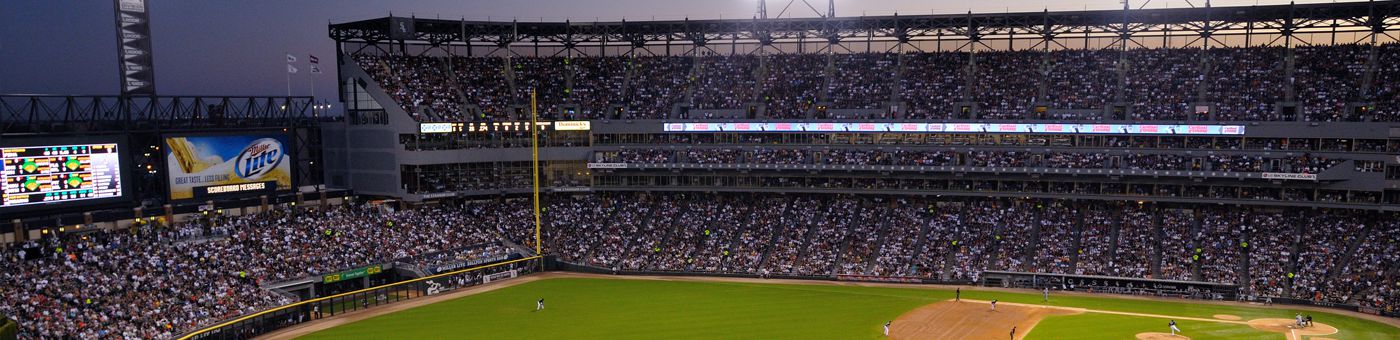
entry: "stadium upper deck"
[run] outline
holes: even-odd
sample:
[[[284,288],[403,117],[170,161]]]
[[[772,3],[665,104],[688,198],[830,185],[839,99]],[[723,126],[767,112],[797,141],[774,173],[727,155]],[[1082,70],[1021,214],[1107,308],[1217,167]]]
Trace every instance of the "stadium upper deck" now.
[[[569,23],[472,22],[389,17],[330,26],[339,48],[364,70],[411,115],[421,121],[521,120],[531,91],[538,91],[543,117],[569,119],[695,119],[718,118],[815,119],[990,119],[1221,121],[1393,121],[1400,117],[1400,57],[1391,32],[1399,21],[1396,3],[1357,3],[1182,9],[755,20],[715,20],[573,24]]]

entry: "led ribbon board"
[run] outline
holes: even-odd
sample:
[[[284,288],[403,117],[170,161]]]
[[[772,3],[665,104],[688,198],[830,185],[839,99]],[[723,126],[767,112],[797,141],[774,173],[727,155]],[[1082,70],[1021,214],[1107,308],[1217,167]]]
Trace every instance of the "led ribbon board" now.
[[[845,132],[868,133],[1003,133],[1070,134],[1133,135],[1143,134],[1158,135],[1244,135],[1244,125],[1170,125],[1148,124],[1038,124],[1016,123],[867,123],[823,122],[798,123],[794,122],[754,122],[752,123],[664,123],[664,131],[671,132]]]

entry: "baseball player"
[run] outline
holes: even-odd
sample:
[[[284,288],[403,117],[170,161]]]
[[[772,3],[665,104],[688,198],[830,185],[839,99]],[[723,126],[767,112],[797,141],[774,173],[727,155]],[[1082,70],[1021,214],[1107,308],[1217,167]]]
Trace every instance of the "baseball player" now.
[[[993,311],[997,310],[996,309],[996,305],[998,301],[995,299],[994,299],[990,301],[991,309]]]
[[[536,311],[540,311],[544,309],[544,300],[545,299],[541,298],[537,301],[536,310]]]
[[[1295,319],[1296,325],[1300,328],[1304,327],[1305,325],[1303,316],[1299,313],[1295,315]]]
[[[960,296],[961,292],[960,287],[956,289],[955,296],[955,300],[956,302],[960,302]]]
[[[1172,335],[1177,335],[1175,334],[1182,331],[1177,327],[1177,326],[1176,322],[1174,320],[1170,320],[1169,325],[1171,332]]]
[[[1313,317],[1310,315],[1306,315],[1305,318],[1305,320],[1307,327],[1312,327],[1313,325]]]
[[[887,323],[885,323],[883,327],[884,329],[884,336],[888,337],[890,333],[890,329],[891,323],[893,321],[887,321]]]
[[[1043,302],[1049,303],[1048,302],[1048,295],[1049,291],[1047,286],[1043,291]]]
[[[1010,338],[1011,340],[1015,340],[1015,336],[1017,328],[1014,325],[1010,332]]]

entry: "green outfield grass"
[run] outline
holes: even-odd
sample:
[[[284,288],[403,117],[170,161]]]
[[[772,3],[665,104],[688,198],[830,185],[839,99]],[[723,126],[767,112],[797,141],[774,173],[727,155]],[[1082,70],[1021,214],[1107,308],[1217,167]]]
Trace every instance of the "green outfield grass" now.
[[[703,339],[725,338],[790,339],[879,339],[881,324],[919,306],[953,298],[952,291],[908,288],[574,278],[557,278],[537,281],[388,314],[313,333],[308,339],[468,338],[491,339]],[[1032,330],[1027,339],[1130,339],[1138,332],[1165,332],[1165,319],[1092,313],[1048,317]],[[1292,318],[1296,311],[1099,297],[1052,296],[1050,305],[1117,311],[1206,318],[1216,314],[1234,314],[1247,320],[1257,318]],[[1311,312],[1317,322],[1333,325],[1342,331],[1329,337],[1340,339],[1400,339],[1400,329],[1372,321],[1326,313]],[[1258,331],[1243,325],[1178,320],[1180,327],[1194,339],[1282,339],[1281,334]],[[963,298],[1041,304],[1040,294],[964,291]],[[534,312],[534,301],[540,298],[546,299],[546,311]]]

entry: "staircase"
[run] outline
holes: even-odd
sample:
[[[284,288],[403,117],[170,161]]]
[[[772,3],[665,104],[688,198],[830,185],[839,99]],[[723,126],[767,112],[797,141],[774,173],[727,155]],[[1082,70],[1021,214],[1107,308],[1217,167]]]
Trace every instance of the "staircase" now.
[[[803,241],[800,245],[799,251],[797,254],[797,259],[805,259],[809,254],[807,253],[808,245],[810,245],[816,233],[812,225],[803,223],[805,224],[800,227],[808,228],[808,230]],[[814,216],[813,221],[819,221],[826,218],[826,214],[819,213],[818,216]],[[801,267],[801,263],[795,261],[793,264],[794,269]],[[831,203],[829,202],[820,202],[824,206]]]
[[[443,58],[441,59],[442,68],[448,79],[448,85],[452,88],[454,93],[456,93],[462,109],[465,109],[467,104],[470,103],[460,83],[457,72],[454,67],[451,58]]]
[[[865,260],[866,262],[862,267],[864,268],[859,272],[870,274],[875,266],[876,260],[879,257],[881,249],[887,240],[889,233],[887,231],[890,226],[892,218],[886,218],[879,220],[879,225],[876,230],[878,237],[876,241],[871,247],[872,251]],[[885,207],[883,216],[890,216],[894,211],[890,208],[888,204],[881,204]],[[876,215],[877,217],[883,215]]]
[[[928,235],[933,224],[928,221],[939,215],[924,212],[917,215],[923,218],[919,219],[921,226],[915,242],[911,247],[914,251],[911,255],[911,259],[928,251],[928,239],[931,237]],[[906,275],[914,276],[917,272],[912,260],[910,260],[911,266],[905,270]],[[942,268],[938,268],[937,272],[941,272]]]
[[[1287,273],[1296,273],[1298,269],[1298,265],[1303,245],[1302,242],[1302,237],[1304,230],[1304,225],[1303,221],[1299,221],[1294,225],[1293,236],[1293,243],[1290,249],[1290,256],[1286,267]],[[1284,297],[1292,297],[1294,296],[1292,279],[1285,276],[1286,282],[1284,289]]]
[[[676,237],[678,231],[687,228],[681,221],[672,220],[666,222],[666,230],[664,235],[657,239],[657,247],[661,248],[663,252],[676,250],[681,248],[671,239]],[[661,260],[664,256],[659,253],[653,252],[649,262],[642,265],[642,268],[654,270],[659,270],[657,262]],[[680,204],[674,215],[674,219],[682,219],[689,210],[689,204]]]
[[[1121,209],[1113,211],[1110,215],[1110,221],[1111,225],[1108,237],[1109,239],[1109,246],[1106,254],[1101,254],[1105,257],[1099,261],[1108,261],[1106,268],[1111,270],[1122,264],[1118,260],[1118,250],[1121,238],[1123,214]]]
[[[594,255],[598,248],[599,243],[594,243],[592,247],[591,246],[581,259],[585,261],[592,259]],[[616,215],[617,210],[615,205],[610,204],[605,208],[603,213],[601,216],[611,217]],[[603,228],[600,228],[599,231],[604,232],[607,230]]]
[[[745,219],[737,222],[740,228],[736,228],[731,238],[723,244],[724,248],[716,250],[722,254],[721,259],[718,265],[721,271],[732,272],[739,270],[740,268],[728,269],[728,264],[730,257],[738,255],[731,252],[729,255],[723,255],[723,252],[731,250],[740,243],[741,235],[753,226],[755,222],[753,218],[757,213],[750,210],[740,215]]]
[[[770,258],[774,245],[776,244],[780,233],[785,231],[787,226],[781,226],[774,228],[768,238],[768,241],[762,244],[768,246],[755,267],[761,270]],[[778,215],[781,219],[782,216],[787,216],[787,213],[794,204],[795,198],[790,198],[785,202],[782,214]]]
[[[1190,250],[1194,260],[1195,250],[1202,247],[1201,241],[1197,236],[1202,232],[1202,212],[1196,209],[1193,213],[1193,217],[1191,231],[1188,236],[1191,237],[1190,243]],[[1191,279],[1194,281],[1204,281],[1204,277],[1201,268],[1200,261],[1191,261]]]
[[[1070,250],[1070,260],[1069,267],[1066,273],[1076,273],[1077,266],[1081,255],[1081,251],[1084,247],[1083,239],[1084,223],[1083,210],[1076,210],[1073,223],[1072,237]]]
[[[1153,278],[1163,279],[1161,268],[1163,260],[1163,253],[1165,250],[1162,246],[1166,240],[1165,230],[1162,227],[1163,211],[1158,207],[1154,206],[1152,211],[1151,226],[1152,237],[1151,238],[1153,250],[1150,255],[1149,270]]]

